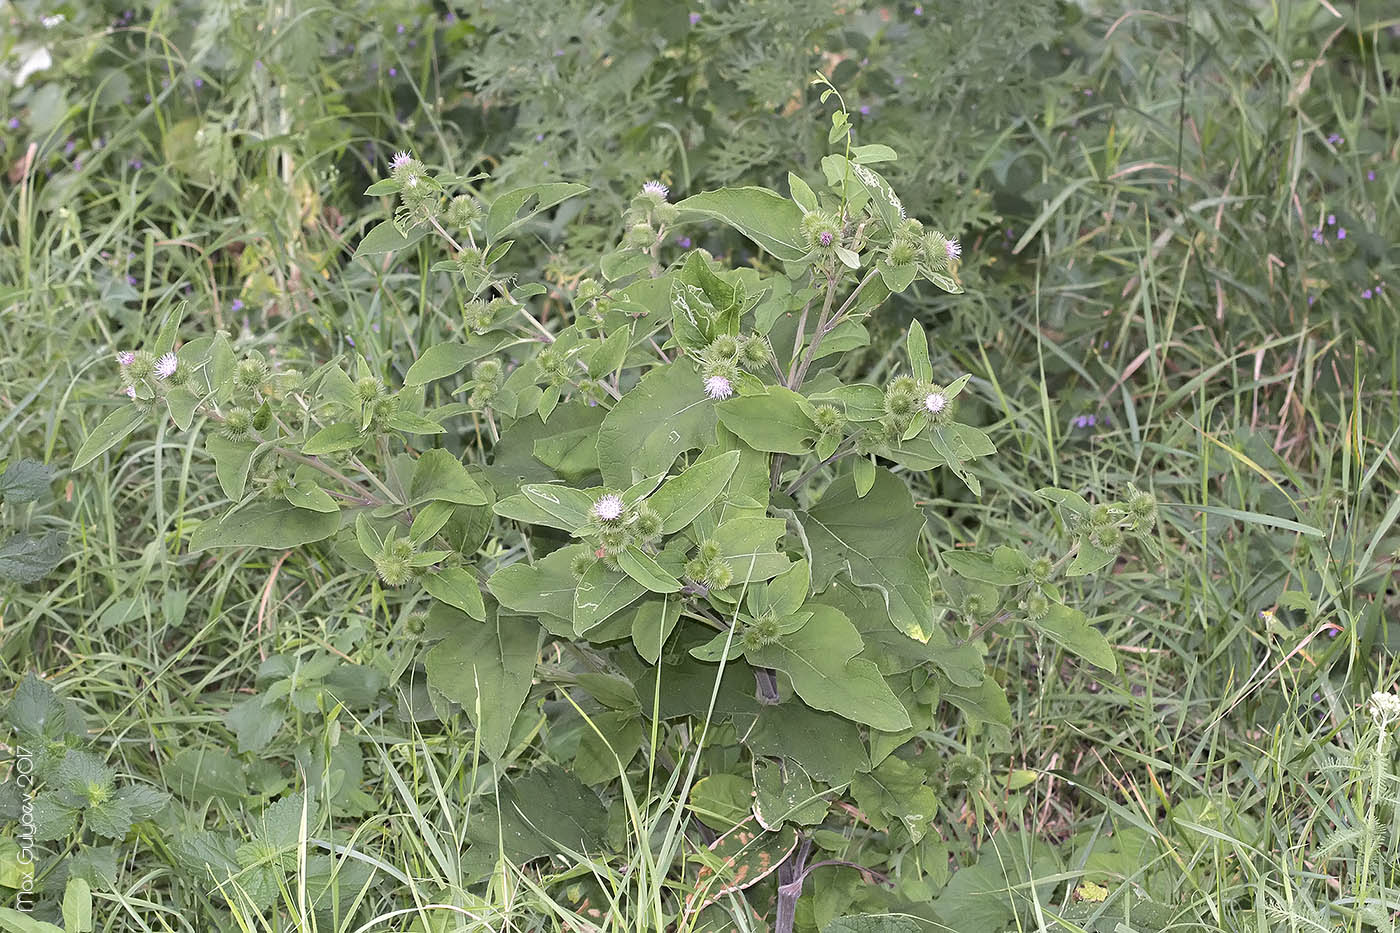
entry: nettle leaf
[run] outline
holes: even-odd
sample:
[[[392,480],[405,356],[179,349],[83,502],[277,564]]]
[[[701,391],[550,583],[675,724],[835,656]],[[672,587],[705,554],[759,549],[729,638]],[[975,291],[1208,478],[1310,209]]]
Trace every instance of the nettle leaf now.
[[[563,182],[555,182],[528,186],[512,190],[497,196],[490,207],[486,221],[486,240],[493,243],[506,233],[521,226],[540,213],[589,190],[586,185]]]
[[[719,496],[734,474],[740,459],[739,451],[729,451],[711,459],[698,461],[666,482],[645,501],[660,517],[662,534],[672,534],[684,529]]]
[[[192,553],[218,547],[252,547],[285,550],[328,538],[340,529],[340,514],[297,508],[285,500],[273,501],[254,501],[241,508],[235,508],[217,519],[201,523],[190,537],[190,549]]]
[[[802,516],[802,524],[812,551],[814,580],[819,589],[827,586],[843,569],[856,585],[875,588],[882,594],[892,624],[911,637],[926,642],[930,636],[932,620],[932,598],[927,571],[916,547],[924,520],[903,480],[880,468],[868,493],[861,497],[850,473],[837,478],[826,491],[816,506]]]
[[[678,202],[676,206],[683,212],[689,212],[721,221],[737,230],[780,261],[795,262],[805,257],[808,251],[801,227],[803,211],[798,205],[766,188],[752,186],[720,189],[698,194]]]
[[[665,473],[682,452],[714,444],[716,419],[713,402],[704,395],[701,378],[689,362],[681,361],[653,369],[607,413],[598,431],[597,440],[598,461],[605,484],[618,488],[627,488],[638,478]]]
[[[1117,672],[1116,657],[1108,640],[1088,623],[1087,618],[1083,612],[1055,602],[1046,617],[1034,623],[1035,627],[1053,641],[1073,654],[1109,672]]]
[[[15,534],[0,543],[0,578],[14,583],[27,584],[37,582],[59,565],[65,557],[63,545],[67,539],[62,532],[53,530],[38,534]]]
[[[24,458],[10,463],[0,477],[0,498],[9,503],[17,504],[35,501],[48,494],[53,473],[53,469],[35,460]]]
[[[722,424],[756,450],[793,454],[802,454],[811,450],[819,432],[806,410],[806,400],[796,392],[779,386],[772,386],[762,395],[733,398],[716,405],[716,413]]]
[[[444,606],[433,610],[435,629],[446,628],[445,637],[426,654],[424,662],[429,684],[461,707],[476,728],[483,752],[493,760],[500,760],[508,750],[511,729],[529,691],[537,659],[540,627],[531,619],[496,613],[484,625]]]
[[[844,614],[830,607],[812,604],[813,616],[799,631],[784,636],[778,644],[745,653],[750,665],[783,671],[791,679],[794,691],[810,707],[828,711],[883,731],[897,731],[910,727],[908,713],[886,683],[873,662],[856,657],[864,646],[859,634]]]
[[[594,792],[576,778],[553,764],[524,774],[503,778],[495,795],[487,794],[480,801],[481,810],[466,822],[466,834],[473,844],[484,847],[493,853],[499,852],[517,863],[570,850],[581,853],[594,853],[604,850],[607,834],[607,810]]]

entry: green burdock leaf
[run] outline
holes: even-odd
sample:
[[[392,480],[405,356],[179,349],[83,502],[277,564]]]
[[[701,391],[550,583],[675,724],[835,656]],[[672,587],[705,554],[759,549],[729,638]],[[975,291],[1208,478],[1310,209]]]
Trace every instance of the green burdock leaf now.
[[[229,499],[236,501],[242,499],[252,461],[259,448],[257,444],[247,441],[233,441],[216,434],[211,434],[205,440],[206,451],[214,458],[216,475],[222,490]]]
[[[801,260],[809,251],[801,228],[803,210],[795,203],[766,188],[748,186],[713,190],[692,196],[677,203],[679,210],[719,220],[739,231],[777,259],[790,262]]]
[[[672,534],[684,529],[719,496],[739,465],[740,455],[739,451],[728,451],[716,457],[694,463],[684,471],[668,480],[646,500],[647,505],[655,511],[661,520],[662,534]]]
[[[75,456],[72,469],[77,470],[84,467],[123,440],[145,420],[145,414],[134,405],[126,405],[107,416],[86,438]]]
[[[859,634],[844,614],[830,607],[812,604],[813,616],[799,631],[783,636],[778,644],[744,653],[751,665],[779,670],[788,675],[798,696],[810,707],[828,711],[883,731],[897,731],[910,727],[908,713],[880,674],[874,662],[856,657],[864,646]]]
[[[489,210],[486,222],[486,240],[493,243],[506,233],[518,227],[538,214],[570,198],[589,190],[587,186],[574,183],[557,182],[527,186],[502,193],[494,201]]]
[[[464,612],[477,621],[483,621],[487,618],[483,598],[475,577],[471,571],[464,568],[458,567],[427,573],[421,577],[421,582],[430,595],[444,603]]]
[[[612,570],[599,561],[593,564],[578,581],[574,596],[572,617],[575,631],[580,637],[586,637],[589,632],[635,601],[647,591],[646,587],[627,574]]]
[[[779,830],[786,821],[801,825],[815,825],[825,818],[828,808],[828,801],[814,785],[807,773],[795,762],[781,762],[766,758],[756,758],[753,764],[753,781],[756,794],[753,803],[753,815],[759,824],[769,831]]]
[[[484,624],[471,621],[462,613],[457,623],[447,627],[446,636],[427,653],[424,661],[430,685],[461,707],[476,728],[483,752],[493,760],[500,760],[508,750],[511,729],[528,693],[536,665],[539,639],[539,624],[526,618],[496,614]]]
[[[408,248],[423,238],[429,230],[428,225],[421,225],[413,229],[406,235],[401,232],[392,220],[385,220],[373,227],[362,239],[358,245],[352,258],[377,255]]]
[[[927,776],[925,771],[891,755],[870,773],[857,774],[851,784],[851,793],[874,828],[888,830],[891,818],[899,820],[915,843],[922,839],[938,812],[939,800],[937,794],[924,783]]]
[[[733,398],[719,404],[716,409],[719,422],[756,450],[794,454],[802,454],[811,450],[820,432],[805,410],[805,400],[797,393],[778,385],[769,388],[766,394]]]
[[[340,515],[295,507],[285,501],[256,501],[242,508],[236,508],[217,519],[200,524],[189,539],[191,553],[218,547],[252,547],[285,550],[328,538],[340,528]]]
[[[447,450],[438,448],[424,451],[416,462],[408,490],[408,505],[413,506],[432,501],[441,501],[471,506],[488,504],[486,494],[469,475],[460,460]]]
[[[681,453],[714,443],[716,418],[713,401],[705,396],[699,375],[687,361],[654,368],[607,413],[598,431],[597,444],[599,466],[605,483],[616,488],[627,488],[638,478],[666,473]]]
[[[530,564],[523,562],[511,564],[496,571],[487,581],[487,588],[502,605],[515,612],[527,615],[546,614],[567,622],[572,621],[574,596],[578,583],[571,570],[572,561],[579,554],[588,551],[587,545],[578,544],[559,549]]]
[[[924,520],[903,480],[880,468],[868,493],[860,497],[851,473],[836,478],[815,507],[803,515],[802,523],[812,550],[814,587],[823,590],[843,569],[858,586],[874,588],[881,593],[892,624],[911,637],[926,642],[932,631],[932,598],[926,568],[916,548]]]
[[[1046,617],[1033,623],[1036,628],[1069,652],[1111,673],[1117,671],[1116,658],[1111,645],[1102,634],[1090,626],[1084,613],[1058,603],[1053,603]]]
[[[628,547],[616,556],[620,567],[627,575],[651,592],[663,594],[678,592],[682,587],[681,582],[651,557],[636,547]]]

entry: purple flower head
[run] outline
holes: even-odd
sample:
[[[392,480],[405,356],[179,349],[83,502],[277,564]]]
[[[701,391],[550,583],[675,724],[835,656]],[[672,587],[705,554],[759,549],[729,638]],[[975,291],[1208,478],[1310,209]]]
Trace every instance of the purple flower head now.
[[[595,501],[590,511],[594,518],[603,522],[613,522],[622,517],[624,510],[624,503],[620,496],[613,494],[606,494]]]
[[[118,364],[122,367],[130,366],[134,360],[134,351],[125,350],[117,353],[116,357]]]
[[[156,375],[161,379],[168,379],[175,375],[178,368],[178,359],[173,352],[167,352],[158,359],[155,367]]]
[[[1337,134],[1330,134],[1327,138],[1328,144],[1333,145],[1344,143],[1344,138]]]
[[[693,12],[689,14],[689,22],[691,26],[695,26],[699,22],[701,18],[701,14],[697,12]]]
[[[13,117],[8,120],[7,125],[9,129],[18,129],[20,125],[20,121],[17,117]]]
[[[1361,292],[1361,297],[1364,299],[1368,299],[1372,298],[1373,294],[1372,290],[1368,288]]]
[[[1345,228],[1338,227],[1337,239],[1342,240],[1346,239],[1347,234]]]
[[[204,84],[202,78],[195,78],[193,83],[195,88],[198,89],[202,88]]]
[[[233,312],[237,312],[243,309],[244,303],[240,298],[234,298],[231,304],[231,309]]]
[[[76,146],[75,142],[73,140],[69,140],[65,143],[64,150],[65,154],[71,154],[75,150]]]
[[[1336,222],[1335,214],[1329,214],[1327,218],[1327,226],[1334,226]]]
[[[924,401],[924,408],[931,414],[938,414],[946,408],[948,403],[947,397],[941,392],[932,392],[927,395]]]
[[[129,274],[126,276],[126,280],[129,285],[134,287],[137,283],[137,280],[135,276]]]
[[[946,251],[948,259],[951,261],[959,259],[961,255],[961,247],[957,237],[949,237],[946,242]]]
[[[869,115],[871,108],[867,105],[863,105],[859,108],[859,112],[863,115]]]
[[[393,77],[397,76],[397,67],[390,67],[389,72],[389,76]]]
[[[833,234],[829,231],[822,231],[818,237],[820,244],[824,247],[830,247],[834,239]]]
[[[124,388],[124,392],[129,399],[133,400],[137,399],[136,398],[135,386],[128,386]]]
[[[654,196],[664,201],[669,195],[669,187],[658,180],[650,180],[643,185],[642,192],[645,195]]]
[[[1372,170],[1368,170],[1367,175],[1367,181],[1375,181],[1375,172]]]
[[[1309,295],[1307,299],[1307,303],[1310,307],[1315,303],[1316,299],[1316,295]]]
[[[688,249],[692,246],[692,241],[690,237],[686,236],[678,236],[675,240],[676,244],[683,248]]]
[[[393,157],[390,164],[391,170],[397,170],[410,162],[412,158],[408,152],[404,151],[397,151]]]
[[[923,7],[920,5],[915,5],[913,12],[915,16],[923,16]]]
[[[396,28],[396,34],[403,34],[405,31],[405,26],[402,24],[398,24]]]
[[[710,399],[719,400],[727,399],[733,395],[733,386],[729,379],[720,375],[714,375],[706,378],[704,385],[706,394]]]
[[[545,136],[541,133],[537,133],[535,137],[535,142],[542,142]]]
[[[1320,244],[1323,242],[1323,236],[1321,228],[1314,228],[1311,235],[1314,242]]]
[[[143,163],[141,159],[134,158],[129,161],[129,166],[134,169],[140,171],[143,167]]]

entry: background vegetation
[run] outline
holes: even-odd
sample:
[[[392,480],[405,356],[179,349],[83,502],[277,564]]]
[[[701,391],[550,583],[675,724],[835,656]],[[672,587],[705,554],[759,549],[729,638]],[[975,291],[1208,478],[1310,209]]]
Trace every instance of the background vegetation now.
[[[70,930],[640,929],[649,896],[688,890],[680,843],[658,832],[668,793],[613,809],[609,854],[508,864],[469,825],[487,799],[467,719],[437,708],[404,675],[416,658],[412,620],[390,613],[376,581],[301,552],[189,553],[189,528],[222,501],[201,449],[169,427],[144,430],[92,467],[69,472],[82,437],[123,402],[111,360],[184,301],[188,336],[220,329],[284,365],[319,364],[353,347],[394,377],[452,324],[427,268],[349,258],[385,206],[362,194],[399,148],[448,173],[490,172],[484,192],[560,178],[591,186],[516,245],[513,264],[552,283],[560,315],[588,260],[616,240],[621,209],[644,180],[660,177],[680,196],[727,184],[772,184],[824,154],[830,109],[809,81],[823,71],[850,103],[860,139],[899,150],[887,173],[912,213],[962,237],[964,295],[909,291],[866,352],[876,366],[917,316],[940,368],[974,374],[965,404],[1000,447],[977,499],[953,478],[930,473],[918,497],[939,548],[1006,542],[1053,548],[1058,535],[1032,493],[1049,484],[1093,494],[1137,482],[1160,500],[1160,558],[1125,560],[1076,595],[1121,659],[1113,677],[1027,638],[996,637],[988,661],[1011,700],[1011,729],[980,728],[948,709],[927,739],[943,789],[932,834],[894,848],[857,813],[848,858],[880,874],[824,867],[798,906],[798,930],[826,930],[854,904],[902,930],[1393,930],[1400,907],[1400,812],[1389,720],[1369,715],[1367,698],[1396,684],[1400,359],[1396,306],[1398,18],[1389,4],[1183,2],[1121,8],[1097,4],[659,3],[155,3],[11,1],[0,9],[0,157],[0,457],[5,459],[0,647],[13,730],[70,763],[72,790],[55,837],[39,843],[37,916]],[[529,696],[515,764],[573,763],[581,727],[529,729],[568,704],[557,676],[541,677]],[[0,886],[19,886],[21,800],[12,779],[0,803]],[[765,928],[772,886],[720,899],[711,928]],[[698,226],[666,249],[697,245],[748,263],[744,243]],[[278,715],[250,714],[247,699],[272,693]],[[205,870],[220,859],[236,867],[232,883]]]

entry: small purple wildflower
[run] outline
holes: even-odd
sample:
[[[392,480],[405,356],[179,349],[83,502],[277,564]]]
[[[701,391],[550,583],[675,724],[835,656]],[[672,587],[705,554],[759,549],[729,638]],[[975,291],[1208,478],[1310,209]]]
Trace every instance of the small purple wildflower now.
[[[137,158],[134,158],[129,161],[129,166],[134,169],[140,171],[143,167],[143,161]]]
[[[175,374],[178,368],[178,359],[173,352],[167,352],[158,359],[155,367],[156,375],[161,379],[169,379]]]
[[[915,16],[923,16],[923,7],[920,5],[915,5],[913,12]]]
[[[1375,173],[1372,169],[1367,172],[1367,181],[1375,181]]]
[[[706,379],[704,385],[706,394],[710,399],[719,400],[727,399],[733,395],[733,386],[729,379],[720,375],[713,375]]]
[[[1335,214],[1329,214],[1327,218],[1327,226],[1334,226],[1336,222]]]
[[[541,133],[537,133],[535,137],[535,142],[542,142],[545,136]]]
[[[863,115],[869,115],[871,111],[870,105],[863,105],[859,108],[859,112]]]
[[[243,309],[244,303],[240,298],[234,298],[231,304],[231,309],[233,312],[237,312]]]
[[[1367,289],[1363,290],[1360,294],[1363,299],[1371,299],[1373,295],[1372,289]]]
[[[257,69],[263,69],[264,67],[263,63],[260,59],[254,61],[254,67]],[[353,53],[353,47],[349,50]]]
[[[1316,295],[1309,295],[1307,299],[1307,303],[1310,307],[1315,303],[1316,299]]]
[[[1312,239],[1315,243],[1320,244],[1323,242],[1322,228],[1314,228],[1311,234]]]
[[[348,334],[345,338],[347,343],[352,347],[355,347],[356,345],[352,337],[351,338]]]
[[[1347,234],[1345,228],[1338,227],[1337,239],[1342,240],[1346,239]]]
[[[64,150],[64,154],[70,154],[75,151],[76,145],[73,140],[69,140],[65,143]]]
[[[675,240],[676,244],[683,248],[691,248],[692,244],[691,238],[687,236],[678,236]]]
[[[9,129],[18,129],[20,125],[20,121],[17,117],[13,117],[8,120],[7,125]]]
[[[398,24],[396,28],[396,33],[402,35],[405,31],[405,26],[402,24]]]
[[[125,350],[117,353],[116,358],[119,365],[123,367],[130,366],[134,360],[134,351]]]
[[[146,103],[150,103],[152,99],[150,92],[144,95],[144,99]]]
[[[824,247],[830,247],[834,239],[833,234],[829,231],[822,231],[819,235],[819,242]]]
[[[126,280],[129,285],[134,287],[137,283],[137,280],[135,276],[129,274],[126,276]]]
[[[594,503],[590,511],[593,517],[604,522],[612,522],[617,520],[622,516],[624,509],[624,503],[620,496],[613,494],[605,494]]]
[[[691,26],[697,25],[701,18],[701,14],[697,12],[693,12],[689,14],[689,22]]]
[[[195,88],[198,89],[202,88],[204,84],[202,78],[195,78],[193,83]]]
[[[1337,134],[1330,134],[1327,138],[1327,143],[1331,145],[1337,145],[1345,142],[1344,138]]]
[[[389,72],[390,77],[396,77],[398,73],[396,67],[390,67]]]

